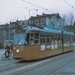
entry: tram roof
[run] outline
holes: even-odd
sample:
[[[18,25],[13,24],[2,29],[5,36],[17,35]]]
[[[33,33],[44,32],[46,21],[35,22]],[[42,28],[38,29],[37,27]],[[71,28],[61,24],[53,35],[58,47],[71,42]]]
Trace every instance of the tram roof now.
[[[73,34],[75,33],[71,32],[64,31],[64,34],[71,35],[75,35]]]
[[[41,28],[35,27],[29,27],[26,29],[22,30],[18,30],[18,32],[23,32],[27,33],[32,31],[33,32],[41,32],[52,33],[61,34],[62,32],[62,30],[57,30],[59,29],[45,27]],[[63,34],[68,35],[74,35],[74,33],[73,32],[63,31]],[[17,31],[16,30],[16,32],[17,32]]]
[[[58,33],[62,33],[62,31],[57,29],[52,28],[44,27],[44,29],[50,31]],[[74,35],[73,32],[63,31],[63,34],[67,35],[65,34],[70,35]]]
[[[54,33],[60,34],[61,32],[61,30],[59,30],[51,28],[47,28],[45,27],[42,29],[34,27],[30,28],[26,31],[28,32],[33,31],[43,32]]]
[[[57,29],[45,27],[42,29],[49,31],[50,32],[57,33],[61,33],[62,31]]]

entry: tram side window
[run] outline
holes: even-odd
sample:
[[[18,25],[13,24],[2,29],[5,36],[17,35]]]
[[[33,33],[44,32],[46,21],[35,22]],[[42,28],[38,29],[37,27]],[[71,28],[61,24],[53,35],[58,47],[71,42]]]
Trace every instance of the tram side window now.
[[[50,40],[51,44],[54,44],[54,39],[55,41],[54,36],[55,35],[50,35],[51,41]]]
[[[29,43],[29,37],[30,37],[28,32],[26,39],[28,45]]]
[[[35,42],[35,44],[39,44],[39,40],[36,39]]]
[[[73,43],[73,37],[71,36],[69,36],[69,44],[72,45]]]
[[[40,34],[40,38],[41,36],[42,38],[45,37],[45,34]]]
[[[36,45],[40,44],[40,43],[39,39],[40,35],[39,33],[35,33],[35,37],[34,35],[35,39],[35,43]]]
[[[61,43],[62,39],[61,41],[61,35],[59,35],[57,36],[58,40],[58,43]]]
[[[34,33],[30,33],[30,37],[34,37]]]
[[[45,43],[45,38],[40,38],[40,43],[43,44]]]
[[[68,38],[65,34],[64,36],[64,43],[67,43],[68,39]]]
[[[55,44],[59,43],[58,42],[58,35],[54,35]]]
[[[34,33],[30,33],[30,38],[29,43],[30,45],[34,45]]]
[[[67,35],[66,38],[66,46],[69,46],[71,41],[70,39],[71,39],[69,35]]]
[[[66,38],[69,40],[67,40],[70,45],[71,42],[71,37],[69,36]]]
[[[46,36],[46,43],[49,44],[50,42],[50,38],[48,33]]]
[[[52,39],[50,34],[50,45],[52,43]]]
[[[65,34],[63,37],[63,40],[64,44],[66,39],[65,38]]]
[[[50,43],[50,39],[48,38],[46,38],[46,43]]]
[[[71,40],[72,44],[73,42],[73,36],[70,36]]]
[[[69,42],[69,36],[66,36],[66,41]]]
[[[39,39],[39,33],[35,33],[35,39]]]
[[[30,45],[34,45],[34,39],[30,38]]]
[[[70,36],[67,36],[66,39],[67,39],[67,43],[69,43]]]
[[[40,42],[41,44],[45,44],[45,34],[40,34]]]

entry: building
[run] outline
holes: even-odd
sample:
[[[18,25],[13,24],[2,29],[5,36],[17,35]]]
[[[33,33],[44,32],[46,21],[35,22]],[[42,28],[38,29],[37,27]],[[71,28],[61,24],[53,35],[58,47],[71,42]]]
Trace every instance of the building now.
[[[43,13],[42,15],[38,15],[38,13],[36,16],[32,16],[28,19],[30,20],[22,20],[18,21],[18,20],[15,22],[11,22],[10,20],[10,24],[0,25],[0,42],[4,42],[6,40],[12,40],[13,38],[14,31],[17,27],[18,29],[18,26],[22,26],[24,28],[28,26],[32,26],[41,27],[47,26],[46,27],[59,29],[63,30],[64,27],[63,22],[64,22],[62,18],[60,17],[59,13],[51,14],[45,14]]]
[[[29,25],[31,26],[35,26],[42,27],[46,26],[50,28],[63,29],[63,21],[59,14],[58,13],[54,14],[43,14],[45,13],[41,14],[43,15],[31,16],[29,20]]]
[[[2,43],[6,40],[12,40],[13,38],[14,30],[16,29],[16,25],[18,28],[18,26],[22,26],[24,29],[27,25],[28,27],[28,20],[24,20],[23,22],[23,20],[19,21],[18,20],[15,22],[11,22],[10,20],[10,24],[6,24],[8,23],[0,25],[0,42]]]

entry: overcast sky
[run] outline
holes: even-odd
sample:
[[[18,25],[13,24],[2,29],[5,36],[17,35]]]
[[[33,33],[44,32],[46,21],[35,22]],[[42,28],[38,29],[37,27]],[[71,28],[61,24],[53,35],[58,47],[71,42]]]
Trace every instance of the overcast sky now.
[[[7,23],[11,21],[16,21],[17,19],[20,20],[24,20],[29,18],[29,9],[30,11],[30,16],[35,16],[36,14],[40,14],[39,15],[43,13],[49,14],[48,13],[50,14],[53,13],[59,13],[60,15],[67,14],[71,12],[75,13],[75,9],[72,9],[75,8],[75,0],[64,0],[66,1],[62,0],[0,0],[0,24]],[[37,11],[33,9],[35,9],[39,10]],[[73,8],[71,7],[72,5],[73,7]]]

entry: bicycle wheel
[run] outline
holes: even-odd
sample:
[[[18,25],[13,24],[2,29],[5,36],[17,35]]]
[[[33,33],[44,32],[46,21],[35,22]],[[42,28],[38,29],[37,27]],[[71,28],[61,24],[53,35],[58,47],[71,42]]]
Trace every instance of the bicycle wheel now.
[[[9,53],[9,59],[12,59],[13,55],[13,53]]]
[[[8,58],[9,58],[9,51],[6,51],[5,53],[5,57]]]
[[[2,54],[2,60],[6,59],[5,58],[5,54],[6,53]]]

